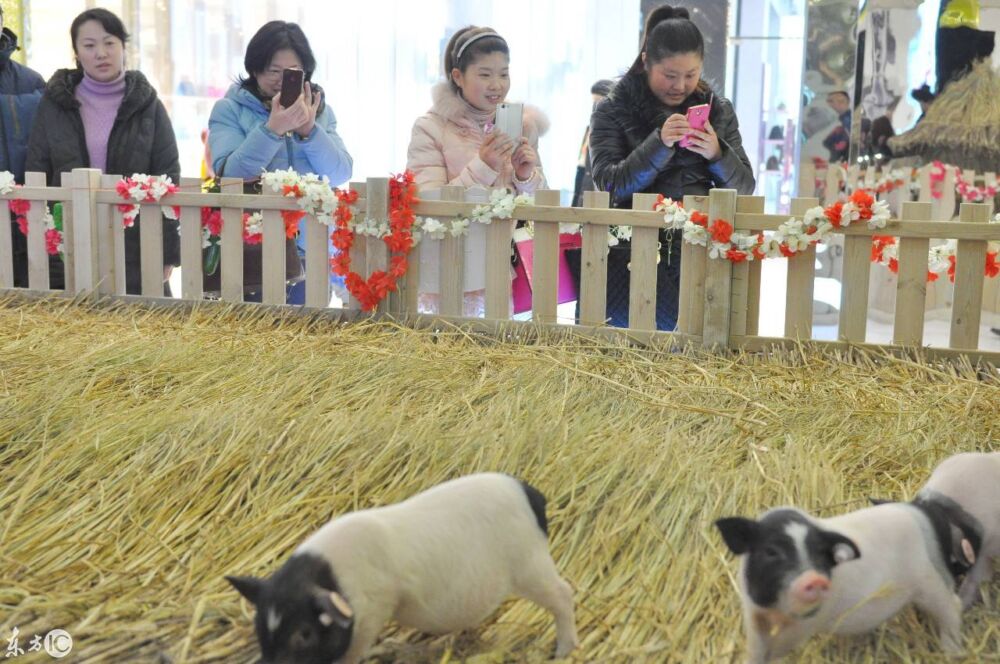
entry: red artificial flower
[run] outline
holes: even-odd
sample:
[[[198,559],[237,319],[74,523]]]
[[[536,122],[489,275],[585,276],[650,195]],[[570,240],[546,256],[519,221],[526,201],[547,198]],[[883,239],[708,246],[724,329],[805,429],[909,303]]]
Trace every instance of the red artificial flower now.
[[[666,198],[663,194],[658,194],[657,199],[652,209],[654,210],[662,204],[663,204]]]
[[[133,210],[136,206],[132,204],[118,204],[117,207],[118,210],[124,213],[128,213]]]
[[[734,249],[729,249],[726,254],[726,256],[732,263],[737,264],[746,261],[748,255],[746,252]]]
[[[939,276],[936,272],[928,271],[927,276],[927,281],[930,282],[934,282],[938,280]]]
[[[889,271],[894,274],[898,274],[898,260],[895,258],[890,258],[888,266]]]
[[[824,215],[835,228],[840,228],[841,224],[841,218],[843,206],[843,203],[838,201],[824,209]]]
[[[359,198],[359,194],[357,190],[345,190],[335,189],[334,191],[339,203],[346,205],[354,205]]]
[[[849,200],[859,207],[871,207],[875,202],[874,197],[870,195],[865,189],[860,189],[853,192],[849,198]]]
[[[339,228],[331,234],[331,239],[335,248],[343,252],[349,251],[353,245],[354,237],[354,232],[346,229]]]
[[[30,211],[31,201],[20,199],[13,199],[8,202],[8,206],[11,212],[12,212],[16,215],[25,215]]]
[[[295,237],[298,232],[298,223],[305,214],[304,210],[282,210],[281,215],[285,229],[285,235],[287,239],[291,239]]]
[[[62,234],[59,230],[52,228],[46,230],[45,237],[46,250],[49,255],[57,255],[59,252],[59,245],[63,239]]]
[[[296,198],[299,198],[303,196],[303,193],[300,188],[298,184],[294,185],[284,185],[282,188],[282,195],[288,197],[286,196],[292,195]]]
[[[711,237],[714,242],[725,244],[731,241],[733,230],[733,226],[724,220],[720,219],[716,219],[708,230]]]
[[[391,251],[397,253],[404,253],[409,251],[413,245],[413,237],[407,232],[394,232],[382,239]]]
[[[210,235],[215,236],[221,235],[223,223],[220,209],[204,207],[201,210],[201,226],[208,229]]]
[[[29,235],[28,234],[28,219],[24,216],[19,216],[15,218],[21,233],[25,236]]]
[[[882,260],[885,247],[895,245],[897,240],[892,236],[872,235],[872,247],[870,260],[873,262],[881,262]]]
[[[693,211],[690,216],[690,221],[695,224],[703,227],[707,227],[708,215],[703,213],[700,211]]]
[[[131,199],[131,194],[129,190],[132,183],[128,178],[117,181],[116,190],[120,197],[127,200]]]
[[[331,271],[338,276],[346,276],[350,271],[351,256],[346,251],[335,256],[330,259]]]
[[[752,253],[755,258],[759,260],[762,260],[766,258],[766,254],[762,251],[762,247],[765,239],[763,233],[759,233],[757,237],[757,243],[752,249]]]
[[[985,275],[991,278],[997,277],[1000,272],[1000,262],[998,262],[998,252],[988,252],[986,258]]]
[[[399,278],[405,275],[408,268],[408,262],[406,256],[400,255],[390,257],[390,267],[389,274],[395,278]]]
[[[384,271],[379,270],[373,272],[369,278],[368,283],[372,291],[379,301],[385,298],[389,293],[396,291],[396,282],[394,278]]]
[[[951,254],[948,258],[949,262],[949,267],[947,273],[949,277],[950,282],[954,283],[955,279],[956,267],[956,256]]]
[[[785,243],[781,243],[779,246],[779,251],[784,257],[789,258],[795,256],[797,252],[793,250]]]

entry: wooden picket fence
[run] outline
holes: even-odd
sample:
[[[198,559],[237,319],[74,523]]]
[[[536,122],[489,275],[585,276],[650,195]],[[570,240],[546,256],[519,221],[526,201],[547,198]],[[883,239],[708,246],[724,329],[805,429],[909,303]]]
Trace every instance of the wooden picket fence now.
[[[587,192],[583,208],[561,207],[558,191],[538,191],[533,205],[516,207],[513,217],[534,222],[533,324],[556,327],[560,223],[582,225],[580,313],[575,329],[597,335],[625,335],[641,343],[653,338],[716,349],[739,348],[754,351],[793,346],[811,338],[815,247],[789,259],[785,300],[785,328],[783,337],[758,336],[761,299],[761,261],[738,263],[708,258],[707,248],[684,243],[677,332],[655,332],[656,269],[663,215],[653,211],[656,195],[636,194],[632,210],[610,209],[606,192]],[[63,175],[62,187],[44,187],[44,176],[28,174],[26,186],[1,198],[29,200],[29,290],[33,294],[48,290],[48,258],[41,235],[42,201],[64,202],[64,234],[67,292],[162,302],[162,204],[180,206],[182,288],[177,305],[203,300],[201,207],[222,209],[221,300],[236,303],[243,299],[242,213],[246,209],[263,211],[263,304],[285,304],[284,227],[280,212],[298,208],[293,200],[279,196],[243,194],[241,180],[224,180],[222,193],[201,193],[193,180],[182,180],[182,190],[159,203],[142,206],[143,214],[158,223],[140,224],[143,296],[124,297],[124,234],[115,186],[120,179],[90,168]],[[835,348],[868,347],[906,354],[923,345],[927,257],[930,238],[958,238],[957,272],[949,348],[924,348],[927,357],[952,358],[963,356],[1000,365],[1000,352],[978,351],[983,291],[983,270],[989,240],[1000,241],[1000,226],[988,224],[991,205],[962,204],[960,222],[931,221],[930,203],[904,203],[902,218],[875,232],[860,224],[844,229],[845,260],[838,342],[814,342]],[[380,305],[380,313],[417,325],[438,325],[445,319],[485,331],[511,330],[511,224],[494,222],[485,228],[486,319],[461,319],[466,255],[463,236],[440,239],[440,315],[423,317],[417,314],[421,244],[414,248],[398,291]],[[872,234],[900,236],[898,284],[892,345],[865,344]],[[625,331],[605,326],[608,231],[610,225],[632,226],[629,325]],[[708,197],[685,197],[685,207],[706,212],[711,220],[724,219],[740,231],[774,231],[789,215],[765,215],[763,197],[739,196],[732,190],[713,190]],[[307,216],[305,298],[308,311],[327,308],[330,301],[328,227]],[[422,194],[414,212],[443,221],[470,216],[474,207],[486,199],[485,190],[448,187]],[[352,186],[361,192],[357,211],[381,220],[388,216],[388,178],[374,178]],[[358,239],[352,252],[353,268],[364,275],[387,266],[386,245],[375,238]],[[0,291],[13,291],[10,233],[0,233]],[[819,202],[813,198],[794,199],[792,213],[798,215]]]
[[[853,191],[858,188],[873,188],[883,176],[901,174],[904,185],[884,197],[892,203],[911,201],[911,184],[920,190],[915,198],[917,202],[933,203],[932,219],[951,221],[958,198],[956,192],[957,173],[955,166],[945,165],[944,179],[936,188],[940,195],[937,199],[932,195],[931,176],[934,166],[929,164],[916,169],[908,168],[894,168],[890,165],[878,167],[874,166],[863,168],[857,164],[847,168],[834,164],[818,168],[814,163],[807,161],[800,166],[798,196],[818,197],[824,205],[832,204],[841,193]],[[998,187],[998,176],[996,172],[975,173],[966,171],[963,176],[969,182],[978,186]],[[895,209],[899,205],[891,205]]]

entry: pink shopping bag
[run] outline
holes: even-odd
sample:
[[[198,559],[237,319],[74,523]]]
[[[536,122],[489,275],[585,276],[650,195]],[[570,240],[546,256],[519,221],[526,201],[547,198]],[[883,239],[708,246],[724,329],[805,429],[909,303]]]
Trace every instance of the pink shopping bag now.
[[[515,314],[531,310],[532,302],[533,254],[533,240],[525,234],[515,233],[515,244],[519,259],[515,265],[515,276],[512,283],[513,309]],[[573,280],[565,255],[565,250],[578,248],[582,247],[580,234],[560,234],[560,242],[557,301],[560,304],[575,301],[577,297],[576,285]]]

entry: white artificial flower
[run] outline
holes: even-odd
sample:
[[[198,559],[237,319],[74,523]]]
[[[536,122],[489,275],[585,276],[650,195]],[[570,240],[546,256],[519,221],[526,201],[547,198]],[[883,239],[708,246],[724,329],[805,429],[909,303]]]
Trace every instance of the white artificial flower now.
[[[685,224],[683,234],[684,240],[691,244],[699,245],[704,247],[708,246],[708,231],[703,227],[688,220]]]
[[[868,226],[871,230],[885,228],[891,216],[891,212],[888,203],[884,201],[876,201],[872,207],[872,216],[868,221]]]
[[[719,243],[712,241],[709,250],[709,257],[713,259],[720,259],[725,258],[728,251],[731,247],[731,245],[727,243]]]
[[[448,231],[447,227],[438,220],[434,218],[423,218],[420,225],[422,232],[432,239],[442,240]]]
[[[10,194],[15,188],[15,179],[13,174],[8,171],[0,171],[0,194]]]

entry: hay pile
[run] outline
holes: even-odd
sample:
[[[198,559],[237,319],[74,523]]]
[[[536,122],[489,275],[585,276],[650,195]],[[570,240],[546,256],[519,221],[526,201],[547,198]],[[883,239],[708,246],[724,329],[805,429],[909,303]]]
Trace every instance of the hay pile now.
[[[924,118],[914,127],[898,136],[889,138],[888,143],[895,157],[918,156],[927,164],[936,160],[962,168],[981,171],[995,171],[1000,159],[1000,72],[993,69],[991,60],[986,58],[973,66],[970,73],[949,84],[930,106]]]
[[[980,380],[972,370],[942,370],[903,361],[863,358],[852,364],[805,353],[781,359],[711,357],[632,349],[575,337],[541,343],[483,341],[453,330],[431,335],[373,323],[346,326],[216,307],[191,313],[100,309],[65,303],[0,301],[0,634],[5,644],[14,625],[24,636],[62,627],[75,639],[74,661],[248,662],[257,656],[249,608],[221,577],[228,573],[269,574],[304,537],[332,516],[347,510],[394,502],[452,476],[487,469],[517,473],[547,493],[554,558],[577,592],[580,647],[574,662],[738,662],[744,657],[733,561],[711,525],[713,518],[791,502],[826,514],[862,506],[867,495],[909,497],[939,459],[958,450],[1000,448],[1000,383]],[[382,636],[380,662],[542,662],[554,645],[551,617],[525,601],[511,601],[478,631],[455,638],[430,638],[392,628]],[[872,636],[811,641],[799,662],[943,662],[928,627],[911,609]],[[965,620],[966,662],[991,661],[1000,650],[1000,581]]]

